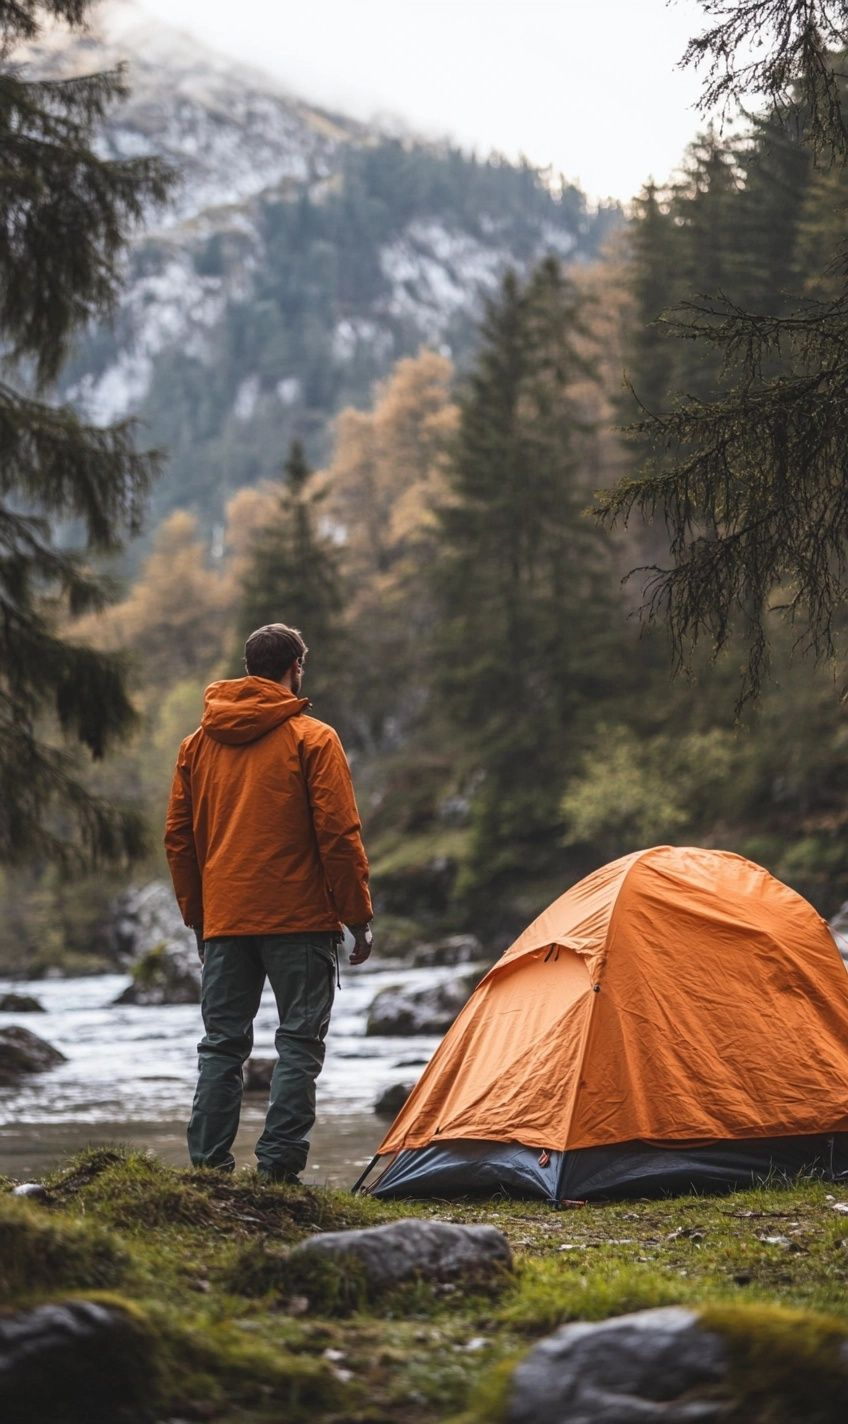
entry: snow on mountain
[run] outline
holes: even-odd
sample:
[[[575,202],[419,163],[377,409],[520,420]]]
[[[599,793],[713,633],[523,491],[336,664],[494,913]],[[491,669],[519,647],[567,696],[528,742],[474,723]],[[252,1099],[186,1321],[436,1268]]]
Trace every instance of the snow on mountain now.
[[[578,261],[592,255],[616,214],[590,210],[578,189],[552,194],[532,169],[476,160],[448,148],[402,140],[306,103],[269,77],[206,50],[191,37],[159,25],[135,25],[107,11],[102,30],[72,39],[59,30],[20,57],[34,70],[50,77],[92,72],[126,61],[130,94],[113,109],[101,144],[108,157],[158,153],[177,169],[180,178],[165,210],[152,213],[127,252],[125,287],[113,322],[85,336],[66,372],[63,393],[99,424],[139,413],[151,442],[170,449],[170,464],[154,495],[158,513],[180,503],[197,507],[217,521],[228,490],[270,473],[293,434],[305,439],[311,459],[324,458],[335,413],[345,404],[361,404],[396,360],[427,343],[463,362],[472,348],[482,305],[509,266],[524,270],[547,253]]]
[[[180,176],[167,210],[151,218],[152,231],[162,231],[190,220],[207,210],[239,203],[283,181],[317,181],[333,172],[338,146],[365,132],[355,121],[336,118],[289,95],[274,78],[229,60],[200,44],[193,36],[153,23],[122,23],[121,13],[107,12],[93,32],[71,37],[61,30],[21,52],[23,60],[55,78],[125,65],[131,94],[118,108],[106,132],[102,150],[109,156],[128,158],[155,153],[169,161]]]

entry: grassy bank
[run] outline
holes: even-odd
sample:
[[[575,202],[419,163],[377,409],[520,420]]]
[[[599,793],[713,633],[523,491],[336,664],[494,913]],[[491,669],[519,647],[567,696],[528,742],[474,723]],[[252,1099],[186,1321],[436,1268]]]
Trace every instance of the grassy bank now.
[[[560,1212],[529,1202],[385,1204],[318,1189],[265,1186],[247,1172],[228,1179],[209,1173],[174,1171],[139,1153],[98,1149],[79,1155],[47,1181],[47,1201],[31,1202],[0,1194],[0,1298],[14,1311],[49,1300],[92,1299],[117,1304],[126,1316],[129,1345],[154,1419],[262,1422],[314,1420],[367,1424],[432,1424],[438,1421],[496,1419],[509,1367],[531,1344],[563,1321],[600,1318],[658,1304],[703,1304],[727,1332],[747,1341],[744,1354],[791,1357],[793,1379],[822,1372],[848,1324],[848,1216],[837,1210],[841,1191],[816,1182],[770,1187],[729,1196],[579,1207]],[[371,1225],[413,1215],[494,1224],[506,1233],[515,1252],[516,1272],[496,1287],[415,1284],[370,1301],[348,1280],[327,1276],[310,1284],[292,1272],[287,1248],[313,1232]],[[749,1406],[747,1418],[777,1424],[796,1416],[766,1411]],[[819,1389],[816,1419],[832,1421]]]

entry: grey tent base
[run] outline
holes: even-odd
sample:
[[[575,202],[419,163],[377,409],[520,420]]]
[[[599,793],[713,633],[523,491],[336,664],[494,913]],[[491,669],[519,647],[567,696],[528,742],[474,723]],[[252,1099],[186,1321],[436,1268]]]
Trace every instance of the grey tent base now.
[[[745,1187],[773,1176],[790,1178],[804,1173],[835,1179],[848,1173],[848,1133],[828,1136],[758,1139],[663,1147],[637,1142],[547,1154],[523,1145],[474,1140],[450,1141],[397,1153],[367,1192],[381,1198],[454,1197],[504,1194],[519,1197],[539,1197],[555,1204],[567,1200],[584,1200],[722,1191]]]

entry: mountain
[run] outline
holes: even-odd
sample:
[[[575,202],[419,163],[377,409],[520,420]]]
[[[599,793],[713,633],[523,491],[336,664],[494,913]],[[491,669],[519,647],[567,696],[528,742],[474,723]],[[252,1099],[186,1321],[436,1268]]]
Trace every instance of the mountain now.
[[[157,152],[172,161],[180,176],[168,209],[152,214],[128,253],[125,292],[112,325],[85,333],[67,369],[62,390],[99,423],[136,413],[144,422],[144,439],[169,451],[167,466],[154,494],[153,520],[178,505],[198,509],[207,527],[217,523],[229,492],[275,472],[291,437],[298,435],[315,463],[329,451],[332,418],[344,404],[367,404],[373,385],[398,359],[426,343],[450,355],[461,366],[471,350],[484,299],[510,265],[523,270],[549,252],[571,262],[590,259],[621,214],[613,207],[592,208],[577,186],[551,184],[532,166],[472,156],[448,145],[403,140],[303,101],[285,91],[276,80],[206,51],[193,38],[157,25],[68,39],[66,34],[31,48],[25,58],[41,73],[70,75],[127,61],[131,95],[114,110],[102,144],[109,155]]]

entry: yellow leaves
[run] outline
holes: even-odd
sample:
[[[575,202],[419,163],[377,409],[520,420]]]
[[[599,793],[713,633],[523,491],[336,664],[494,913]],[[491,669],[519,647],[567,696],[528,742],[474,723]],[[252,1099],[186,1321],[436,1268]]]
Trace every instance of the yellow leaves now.
[[[331,463],[316,479],[326,496],[321,514],[343,543],[345,551],[344,571],[354,589],[356,611],[399,594],[415,571],[420,574],[428,562],[420,547],[434,536],[436,506],[445,493],[441,464],[444,447],[456,427],[458,415],[451,393],[453,368],[449,359],[423,348],[416,357],[402,359],[376,391],[373,411],[344,410],[337,420],[335,449]]]
[[[79,621],[72,630],[75,637],[102,649],[124,649],[135,655],[143,683],[170,684],[179,679],[205,673],[220,655],[231,616],[233,592],[228,574],[208,566],[205,544],[199,534],[195,515],[178,510],[159,526],[154,544],[138,578],[125,599],[102,612]]]

